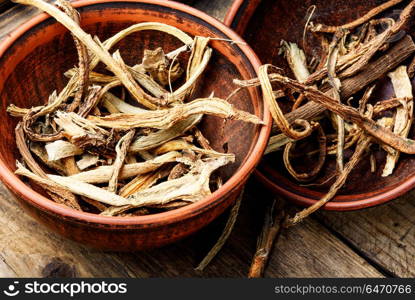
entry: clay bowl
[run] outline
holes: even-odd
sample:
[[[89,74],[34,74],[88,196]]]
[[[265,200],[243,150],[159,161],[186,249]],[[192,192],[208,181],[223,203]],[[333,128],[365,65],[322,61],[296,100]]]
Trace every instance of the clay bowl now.
[[[21,204],[27,212],[56,232],[81,243],[108,250],[130,251],[161,246],[178,240],[195,232],[212,221],[233,203],[241,188],[259,161],[268,140],[271,122],[269,112],[263,105],[259,90],[253,88],[232,101],[235,106],[255,114],[264,120],[266,126],[255,126],[241,122],[227,121],[213,117],[205,118],[202,124],[202,130],[217,150],[222,151],[226,148],[236,155],[236,163],[219,170],[227,181],[222,187],[204,200],[176,210],[146,216],[128,217],[108,217],[77,211],[55,203],[46,197],[42,190],[36,189],[13,174],[16,159],[20,159],[15,143],[14,130],[17,120],[8,116],[5,109],[11,102],[23,108],[43,104],[52,91],[62,89],[66,81],[61,73],[77,63],[75,48],[67,30],[44,13],[32,19],[10,34],[0,45],[0,96],[2,108],[0,114],[1,125],[0,154],[0,178],[18,197]],[[82,18],[82,28],[103,40],[133,24],[150,21],[161,22],[178,27],[193,36],[200,35],[235,40],[241,40],[234,32],[216,20],[199,11],[178,3],[166,1],[95,1],[77,1],[74,6],[78,8]],[[253,78],[260,63],[252,50],[243,44],[233,44],[221,41],[212,41],[211,45],[214,50],[213,60],[204,76],[204,82],[196,96],[208,96],[213,90],[218,97],[225,97],[234,89],[232,78]],[[143,48],[153,48],[161,46],[168,52],[181,46],[180,42],[167,34],[153,31],[145,31],[133,34],[118,44],[121,54],[127,63],[131,64],[142,56]]]
[[[314,4],[317,8],[312,19],[316,23],[320,22],[330,25],[338,25],[347,23],[364,14],[385,1],[379,0],[362,1],[358,0],[343,1],[329,0],[292,0],[288,1],[280,0],[254,0],[250,1],[235,0],[226,17],[225,23],[243,36],[259,57],[262,63],[271,63],[284,69],[287,74],[291,74],[284,58],[277,54],[281,39],[293,42],[301,41],[308,8]],[[386,177],[380,177],[385,161],[385,154],[382,150],[375,153],[377,164],[377,171],[371,174],[368,156],[362,161],[356,169],[351,173],[345,186],[333,200],[323,207],[328,210],[355,210],[384,203],[401,195],[411,189],[415,183],[415,157],[402,154],[393,175]],[[281,154],[272,154],[265,157],[257,168],[256,175],[272,190],[283,195],[297,204],[307,206],[311,205],[321,198],[328,189],[330,183],[317,187],[308,187],[300,186],[286,171],[281,162]],[[379,82],[373,97],[375,99],[388,99],[394,95],[389,79],[383,78]],[[327,178],[329,174],[333,174],[335,166],[334,159],[330,159],[319,178]],[[396,18],[403,6],[399,5],[387,11],[382,16],[392,16]],[[305,169],[310,169],[315,162],[311,160],[305,160],[300,162]],[[312,45],[317,46],[317,41],[312,41],[306,54],[311,55]],[[415,32],[410,27],[404,30],[410,34]],[[348,151],[345,155],[352,155]]]

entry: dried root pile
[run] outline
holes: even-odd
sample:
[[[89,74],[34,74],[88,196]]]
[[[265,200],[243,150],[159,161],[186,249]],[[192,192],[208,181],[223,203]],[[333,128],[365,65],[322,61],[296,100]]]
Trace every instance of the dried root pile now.
[[[415,62],[406,60],[415,52],[415,46],[410,36],[404,31],[414,11],[415,1],[410,1],[402,11],[397,19],[377,17],[378,15],[402,0],[390,0],[370,11],[359,19],[342,26],[330,26],[307,22],[306,29],[321,40],[321,54],[317,57],[307,57],[302,49],[295,43],[282,41],[280,54],[284,55],[295,79],[288,78],[279,69],[269,65],[262,65],[258,79],[246,81],[234,81],[242,87],[261,85],[265,100],[270,107],[274,121],[273,135],[270,140],[266,154],[282,150],[284,164],[289,174],[300,183],[317,184],[316,180],[329,156],[334,156],[336,161],[336,171],[328,180],[332,182],[330,189],[320,201],[289,219],[287,225],[296,224],[331,200],[345,183],[350,173],[365,156],[370,156],[372,173],[379,167],[375,163],[373,150],[382,149],[387,152],[386,163],[381,165],[381,176],[390,176],[394,172],[401,153],[415,154],[415,141],[408,138],[413,120],[413,96],[410,78],[414,76]],[[315,164],[309,171],[298,172],[292,162],[305,154],[295,150],[301,139],[301,145],[318,145],[318,149],[307,150],[306,155],[316,155]],[[394,89],[395,96],[389,99],[375,99],[374,94],[378,79],[388,76]],[[280,104],[285,101],[291,101],[292,110],[284,115]],[[354,152],[348,159],[344,154],[346,150]]]
[[[174,27],[158,23],[141,23],[129,27],[103,42],[83,31],[79,26],[80,16],[67,1],[59,0],[55,6],[41,0],[17,0],[16,2],[34,6],[46,12],[70,30],[76,45],[79,58],[79,65],[65,73],[69,81],[63,90],[51,94],[45,105],[29,108],[22,108],[11,105],[7,109],[12,116],[22,118],[16,128],[16,140],[23,162],[18,162],[16,174],[24,176],[44,189],[54,201],[78,210],[93,212],[108,216],[140,215],[177,208],[201,200],[222,184],[222,179],[214,172],[221,167],[234,162],[235,156],[230,153],[220,153],[211,148],[208,141],[197,126],[205,114],[259,124],[261,120],[255,116],[235,108],[226,101],[215,97],[197,99],[193,96],[195,88],[212,55],[212,49],[208,46],[210,38],[200,37],[193,38]],[[127,66],[118,50],[110,52],[112,47],[129,34],[142,30],[156,30],[171,34],[183,42],[184,46],[166,54],[162,48],[145,50],[143,57],[135,66]],[[186,51],[191,53],[185,69],[181,66],[177,57]],[[100,74],[96,69],[99,62],[104,63],[109,72]],[[182,77],[185,83],[173,90],[174,83]]]

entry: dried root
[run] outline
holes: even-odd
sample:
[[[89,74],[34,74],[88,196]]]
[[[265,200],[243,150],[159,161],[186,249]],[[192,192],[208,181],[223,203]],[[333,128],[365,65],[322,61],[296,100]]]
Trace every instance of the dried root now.
[[[339,30],[344,29],[351,30],[367,22],[371,19],[377,15],[403,1],[404,0],[389,0],[381,5],[374,8],[368,12],[363,16],[347,24],[339,26],[329,26],[322,24],[310,24],[310,30],[314,32],[334,33]]]
[[[395,123],[393,127],[393,132],[398,135],[403,137],[407,137],[412,124],[413,112],[413,101],[412,86],[408,75],[406,66],[399,66],[395,71],[388,74],[391,79],[395,91],[395,95],[398,97],[412,99],[408,101],[402,101],[401,106],[397,108],[395,118]],[[388,176],[392,173],[396,163],[399,158],[399,151],[394,150],[392,154],[388,154],[386,159],[386,163],[383,171],[382,176]]]
[[[307,173],[298,174],[294,169],[290,161],[290,151],[294,143],[290,142],[285,145],[284,152],[283,156],[284,164],[287,170],[296,180],[300,182],[304,182],[309,181],[313,179],[317,176],[324,164],[326,157],[326,137],[323,130],[321,126],[317,126],[319,146],[319,156],[318,161],[316,165],[313,170]]]
[[[371,139],[365,136],[363,136],[357,145],[354,153],[350,159],[346,164],[344,169],[330,188],[329,192],[321,199],[311,206],[298,213],[292,218],[288,219],[285,226],[290,226],[295,225],[302,221],[305,218],[323,206],[335,196],[338,191],[344,184],[348,176],[361,159],[363,155],[371,143]]]
[[[209,115],[261,125],[263,121],[256,116],[236,108],[228,102],[219,98],[195,99],[194,94],[213,53],[209,45],[210,37],[192,37],[175,27],[155,22],[135,24],[121,31],[103,42],[85,32],[80,26],[80,16],[68,1],[60,0],[54,5],[42,0],[17,0],[14,2],[34,6],[49,14],[69,30],[73,37],[79,59],[78,66],[63,73],[68,79],[67,85],[59,92],[54,91],[44,105],[30,108],[21,108],[11,104],[7,109],[11,116],[23,118],[16,128],[16,141],[23,160],[31,171],[25,169],[20,163],[16,173],[29,178],[44,189],[53,200],[78,210],[91,211],[109,216],[119,216],[148,214],[155,210],[169,210],[178,208],[200,200],[212,193],[211,187],[220,188],[224,180],[217,174],[213,174],[217,169],[236,161],[233,153],[221,153],[212,148],[209,141],[197,127],[204,115]],[[160,47],[145,49],[143,58],[138,58],[135,65],[127,65],[118,49],[110,50],[127,35],[144,30],[157,30],[178,38],[184,45],[168,53]],[[178,57],[185,52],[190,52],[190,56],[184,69]],[[101,61],[110,73],[102,74],[94,70]]]
[[[197,99],[185,104],[179,104],[169,109],[165,109],[154,111],[145,111],[141,113],[138,112],[134,114],[115,114],[103,117],[90,116],[88,120],[93,122],[95,125],[106,128],[127,129],[140,127],[162,129],[168,129],[181,120],[186,119],[192,116],[201,114],[212,115],[224,118],[239,120],[256,124],[262,124],[262,121],[254,115],[235,109],[230,103],[218,98],[208,98],[204,99]]]
[[[408,154],[415,154],[415,141],[408,138],[413,118],[413,97],[410,79],[413,75],[415,67],[414,58],[408,67],[402,64],[414,51],[414,44],[411,37],[405,34],[402,30],[408,23],[415,7],[415,1],[410,1],[400,13],[399,19],[385,18],[373,18],[402,1],[398,0],[390,0],[370,11],[362,17],[347,24],[338,26],[327,26],[310,22],[311,16],[307,21],[307,26],[313,33],[326,33],[315,35],[321,39],[321,50],[320,57],[307,59],[304,53],[295,43],[282,41],[281,49],[296,80],[283,76],[277,67],[275,73],[269,73],[270,65],[262,65],[258,78],[234,82],[242,88],[261,85],[265,101],[269,104],[275,122],[271,139],[264,154],[268,154],[284,149],[280,156],[287,170],[297,182],[312,181],[309,185],[319,185],[323,179],[326,184],[328,178],[320,178],[313,183],[324,164],[326,155],[336,155],[337,169],[329,178],[336,178],[325,196],[314,204],[287,221],[287,226],[296,224],[331,200],[345,183],[347,178],[365,154],[370,156],[371,173],[375,172],[377,167],[375,156],[369,148],[371,144],[376,143],[388,153],[382,176],[390,176],[396,167],[401,152]],[[395,98],[379,101],[373,97],[377,79],[386,75],[391,79],[395,92]],[[308,136],[312,127],[323,128],[328,133],[323,140],[320,134],[320,146],[318,150],[295,153],[291,150],[295,144],[307,149]],[[315,167],[300,174],[293,167],[293,160],[319,153],[319,159]],[[283,115],[277,102],[285,101],[284,96],[294,103],[290,113]],[[312,74],[309,70],[307,62],[320,61]],[[349,151],[354,148],[354,152],[350,159],[346,162],[345,149]],[[300,131],[293,126],[303,124],[304,130]],[[363,97],[356,93],[364,89]],[[303,34],[303,46],[307,42]],[[396,58],[401,54],[405,54],[399,59],[390,59]]]

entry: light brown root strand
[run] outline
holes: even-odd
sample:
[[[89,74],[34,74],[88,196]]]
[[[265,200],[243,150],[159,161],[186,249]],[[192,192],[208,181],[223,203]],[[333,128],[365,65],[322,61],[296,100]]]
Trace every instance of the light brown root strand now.
[[[366,106],[376,86],[374,83],[372,86],[367,88],[364,93],[364,94],[360,100],[359,101],[359,112],[363,114],[366,109]]]
[[[341,84],[340,80],[336,77],[336,67],[337,61],[339,54],[339,44],[341,40],[345,35],[344,30],[340,30],[335,33],[335,35],[329,47],[329,49],[326,67],[328,71],[328,76],[329,82],[333,89],[333,94],[335,99],[341,102],[341,98],[340,93]],[[337,149],[336,158],[337,168],[341,173],[344,167],[343,162],[343,156],[345,134],[344,127],[344,121],[341,117],[337,115],[336,117],[337,137]]]
[[[257,241],[257,249],[252,260],[251,266],[248,275],[249,278],[257,278],[262,277],[271,252],[273,246],[276,240],[282,229],[284,220],[286,219],[286,215],[284,209],[284,201],[280,199],[273,201],[272,205],[266,213],[263,227],[260,235]]]
[[[147,173],[147,174],[138,175],[132,180],[125,185],[119,192],[120,196],[124,197],[128,197],[133,194],[139,191],[150,187],[154,185],[158,180],[167,176],[171,170],[171,166],[164,166],[154,172]]]
[[[71,18],[54,6],[42,0],[15,0],[16,3],[35,6],[41,10],[46,12],[53,17],[63,25],[87,47],[89,51],[90,51],[104,63],[107,65],[108,69],[112,71],[129,91],[134,98],[141,104],[150,109],[156,109],[158,106],[145,99],[142,93],[140,93],[141,89],[128,70],[127,71],[124,65],[114,59],[97,39],[93,40],[91,36],[83,31],[76,22],[71,19]]]
[[[307,52],[306,34],[308,29],[308,26],[313,16],[316,9],[316,5],[310,5],[312,6],[308,7],[306,14],[306,22],[304,26],[303,34],[302,39],[302,48]]]
[[[118,141],[118,142],[115,148],[116,154],[116,158],[114,162],[111,177],[109,181],[108,190],[110,192],[116,193],[117,189],[118,180],[122,167],[123,167],[126,155],[127,155],[128,149],[133,139],[135,134],[135,130],[133,129],[129,131]]]
[[[88,154],[83,154],[81,159],[79,159],[76,163],[79,169],[82,171],[93,166],[96,166],[99,161],[99,157],[98,155],[94,155],[87,153]]]
[[[32,127],[35,122],[37,118],[36,116],[37,114],[41,109],[41,107],[38,107],[30,109],[29,113],[23,116],[22,121],[22,127],[26,135],[30,140],[34,141],[49,142],[59,140],[63,138],[63,136],[62,132],[59,132],[51,134],[47,134],[37,133],[33,131]]]
[[[186,74],[186,81],[190,81],[195,74],[198,78],[203,71],[204,70],[199,70],[199,66],[202,64],[204,59],[208,61],[206,57],[210,58],[211,54],[210,55],[211,50],[208,48],[209,38],[196,36],[193,41],[192,50],[188,64]],[[187,89],[185,96],[188,100],[194,92],[195,88],[196,81],[194,80],[193,84]]]
[[[259,81],[260,81],[264,99],[268,105],[270,109],[273,118],[275,122],[280,129],[286,136],[295,140],[303,138],[311,134],[312,130],[310,125],[307,121],[298,119],[293,122],[298,125],[303,126],[304,129],[302,131],[298,131],[293,128],[286,119],[278,104],[275,100],[273,92],[272,87],[268,74],[268,70],[272,65],[264,65],[259,68],[258,77]]]
[[[306,58],[304,52],[295,43],[287,42],[281,39],[281,45],[280,49],[279,54],[283,54],[289,65],[291,70],[293,73],[295,78],[300,82],[305,82],[310,75],[307,65]]]
[[[82,201],[83,201],[91,205],[97,209],[97,210],[101,212],[107,209],[107,206],[106,206],[100,202],[95,200],[90,199],[86,197],[81,196]]]
[[[80,40],[73,35],[74,42],[78,53],[79,62],[78,66],[79,76],[78,75],[79,80],[77,90],[74,96],[73,102],[70,105],[67,110],[68,112],[74,111],[80,105],[82,98],[86,93],[88,84],[89,74],[89,56],[87,48],[82,44]],[[56,5],[60,8],[69,16],[79,25],[80,23],[80,18],[78,13],[67,1],[57,0]]]
[[[408,135],[412,124],[413,110],[413,100],[403,101],[401,106],[397,108],[393,128],[393,132],[398,135],[406,138]],[[392,82],[396,96],[399,97],[412,99],[413,98],[411,81],[407,73],[407,66],[400,66],[394,71],[388,74]],[[388,154],[386,158],[386,162],[382,173],[382,177],[385,177],[391,175],[400,156],[400,154],[397,150],[392,154]]]
[[[83,150],[71,143],[63,140],[58,140],[53,142],[52,142],[45,145],[45,148],[48,158],[49,161],[57,161],[63,158],[81,154],[83,153]]]
[[[16,105],[12,104],[11,104],[7,107],[7,111],[11,116],[16,117],[22,117],[28,113],[29,113],[30,109],[17,107]]]
[[[133,177],[138,175],[143,174],[154,171],[163,165],[171,162],[175,162],[179,158],[184,155],[177,152],[170,152],[165,154],[148,161],[131,164],[124,164],[119,175],[119,179],[125,179]],[[110,166],[100,166],[94,169],[87,171],[82,172],[70,177],[76,180],[87,183],[105,183],[109,181],[113,173],[113,166],[109,165]]]
[[[128,197],[135,193],[140,191],[151,187],[160,179],[166,176],[167,172],[170,168],[168,167],[163,167],[155,173],[151,173],[139,175],[124,186],[120,191],[120,196],[124,197]],[[102,211],[101,215],[112,216],[119,215],[135,207],[132,205],[126,205],[121,207],[113,206],[109,207]]]
[[[350,67],[343,72],[342,73],[342,77],[349,77],[355,74],[365,66],[367,65],[369,61],[375,54],[379,50],[386,44],[388,44],[390,39],[393,35],[398,33],[405,25],[409,20],[412,14],[413,10],[415,6],[415,1],[413,0],[407,5],[401,13],[398,21],[392,26],[382,33],[377,36],[374,40],[374,44],[369,49],[359,60]]]
[[[172,201],[179,200],[194,202],[198,201],[211,194],[209,183],[211,174],[218,168],[228,164],[234,162],[234,158],[224,156],[226,157],[211,158],[204,160],[198,160],[188,173],[182,177],[177,179],[164,182],[145,190],[140,191],[127,198],[132,201],[132,205],[139,207],[144,206],[160,204],[164,204]]]
[[[62,161],[64,165],[66,175],[69,176],[74,175],[80,173],[80,171],[78,167],[77,166],[74,156],[70,156],[70,157],[63,158]]]
[[[306,173],[297,173],[294,169],[290,161],[290,152],[292,147],[294,143],[290,142],[287,144],[285,146],[283,157],[284,164],[287,170],[297,181],[302,182],[306,182],[311,180],[315,178],[321,170],[324,164],[326,157],[326,137],[324,132],[321,126],[317,126],[319,146],[319,156],[318,161],[314,168],[310,172]]]
[[[15,174],[27,177],[43,188],[52,199],[56,202],[78,210],[82,210],[81,209],[75,196],[71,192],[59,185],[48,179],[48,177],[43,177],[33,173],[24,167],[21,163],[17,162],[17,169],[15,172]]]
[[[243,188],[231,210],[226,224],[223,231],[221,235],[215,244],[199,264],[195,269],[195,270],[199,271],[203,271],[209,264],[212,260],[220,251],[223,247],[232,232],[238,216],[240,207],[243,198],[244,192]]]
[[[280,150],[285,145],[291,142],[293,142],[295,141],[289,138],[284,134],[277,134],[279,135],[271,136],[266,149],[264,153],[264,155]]]
[[[154,155],[158,155],[173,151],[176,151],[191,150],[197,153],[213,157],[224,156],[235,156],[232,154],[228,153],[224,153],[218,152],[214,150],[209,150],[202,148],[197,147],[194,145],[188,142],[182,138],[178,139],[172,140],[153,150]]]
[[[318,24],[310,26],[310,30],[313,32],[331,33],[335,33],[337,31],[341,29],[346,29],[351,30],[367,22],[375,16],[390,8],[391,7],[397,5],[404,0],[390,0],[372,9],[361,17],[349,23],[339,26],[329,26],[322,24]]]
[[[285,225],[287,227],[295,225],[302,221],[311,214],[323,206],[335,196],[340,188],[344,185],[350,172],[354,169],[371,143],[371,137],[363,136],[357,145],[355,151],[350,159],[346,164],[344,170],[339,175],[334,183],[330,188],[329,192],[321,199],[311,206],[298,213],[292,218],[288,219]]]
[[[263,121],[256,116],[246,112],[237,109],[231,104],[219,98],[200,98],[184,104],[180,104],[168,109],[162,109],[155,111],[143,111],[142,113],[128,114],[118,114],[101,117],[90,116],[87,118],[98,126],[119,129],[127,129],[139,127],[147,127],[161,129],[168,129],[178,122],[194,115],[198,115],[203,114],[212,115],[224,118],[239,120],[256,124],[263,124]]]
[[[371,173],[375,173],[376,171],[376,158],[374,154],[372,152],[370,155],[370,159]]]
[[[401,152],[409,154],[415,154],[415,141],[395,134],[389,130],[380,126],[375,122],[369,118],[361,114],[355,109],[339,103],[334,99],[311,87],[309,87],[283,76],[279,75],[278,80],[281,84],[289,86],[298,92],[304,93],[307,98],[325,107],[329,110],[339,115],[346,120],[357,125],[378,140]]]
[[[296,100],[293,105],[291,110],[293,111],[297,109],[299,107],[300,107],[303,102],[305,98],[303,94],[300,94],[300,95]]]
[[[183,120],[176,123],[171,127],[167,129],[163,129],[155,132],[153,132],[147,135],[138,137],[131,145],[129,151],[134,153],[155,148],[167,142],[180,136],[189,130],[195,127],[201,120],[203,115],[199,114],[200,115],[195,115]]]
[[[42,168],[41,168],[33,157],[26,143],[25,138],[25,134],[23,130],[21,122],[20,124],[19,122],[15,129],[16,143],[18,149],[24,161],[28,166],[33,173],[42,178],[47,178],[46,174]]]
[[[373,113],[375,116],[378,115],[383,112],[388,110],[402,106],[402,103],[410,101],[412,101],[412,98],[406,97],[402,98],[393,98],[386,100],[380,101],[375,104],[373,108]]]
[[[194,135],[201,147],[202,147],[207,150],[215,150],[210,146],[210,142],[209,141],[198,128],[194,128],[193,133],[194,131]]]

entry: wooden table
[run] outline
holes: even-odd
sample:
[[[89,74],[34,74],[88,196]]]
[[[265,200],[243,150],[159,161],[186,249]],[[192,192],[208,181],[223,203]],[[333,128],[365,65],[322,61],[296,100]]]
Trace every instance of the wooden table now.
[[[48,277],[59,276],[72,277],[76,276],[87,277],[245,277],[256,245],[256,239],[261,229],[265,208],[273,196],[268,194],[259,182],[252,178],[247,186],[239,218],[232,234],[221,252],[202,273],[193,269],[213,245],[222,231],[226,214],[198,233],[176,244],[161,249],[134,253],[109,253],[88,248],[65,239],[49,231],[29,217],[19,208],[13,195],[0,182],[0,277]],[[265,276],[274,277],[415,277],[415,200],[414,193],[410,192],[389,204],[356,212],[320,212],[314,215],[301,224],[283,232],[274,248]],[[0,38],[36,13],[36,10],[18,7],[0,17]],[[232,0],[193,0],[195,6],[222,20]]]

